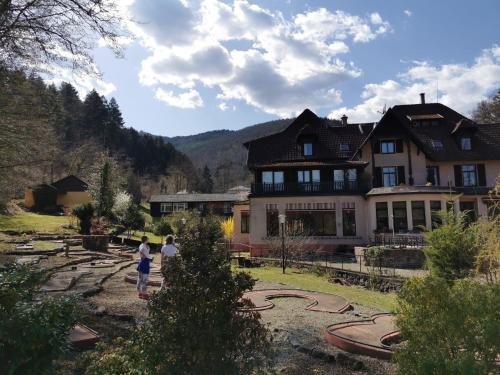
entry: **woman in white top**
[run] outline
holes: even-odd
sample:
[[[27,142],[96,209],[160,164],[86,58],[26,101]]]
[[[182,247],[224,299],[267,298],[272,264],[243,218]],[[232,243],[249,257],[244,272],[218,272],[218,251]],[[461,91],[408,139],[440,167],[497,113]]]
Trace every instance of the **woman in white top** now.
[[[178,251],[177,247],[174,243],[174,239],[172,235],[167,235],[165,245],[162,247],[161,252],[161,263],[162,273],[164,269],[164,265],[168,262],[169,258],[175,257]],[[164,279],[162,283],[162,288],[164,287],[165,281]]]

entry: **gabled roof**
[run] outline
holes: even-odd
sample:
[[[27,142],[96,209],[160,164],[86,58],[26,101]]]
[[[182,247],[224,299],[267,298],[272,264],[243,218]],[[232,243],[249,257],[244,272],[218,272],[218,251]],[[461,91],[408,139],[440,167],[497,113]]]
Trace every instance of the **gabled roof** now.
[[[370,134],[361,144],[359,148],[360,150],[368,140],[388,126],[398,127],[407,134],[415,144],[429,159],[437,161],[500,160],[500,124],[478,124],[469,119],[450,108],[440,103],[425,103],[427,104],[397,105],[388,110]],[[472,137],[472,150],[464,151],[460,149],[459,135],[464,134],[463,131]],[[411,121],[416,119],[421,120],[441,119],[439,125],[414,126]],[[442,144],[443,148],[435,148],[435,144],[439,144],[439,140]]]
[[[61,193],[68,192],[80,192],[88,190],[88,185],[84,181],[73,175],[69,175],[51,184]]]
[[[277,163],[349,160],[362,142],[373,128],[373,124],[351,124],[343,125],[340,121],[317,117],[311,110],[306,109],[283,131],[244,143],[248,150],[248,157],[247,164],[250,168],[255,167],[272,165]],[[300,144],[302,140],[312,140],[314,144],[314,155],[306,158],[302,153]],[[342,143],[348,145],[349,151],[343,151],[339,148]]]

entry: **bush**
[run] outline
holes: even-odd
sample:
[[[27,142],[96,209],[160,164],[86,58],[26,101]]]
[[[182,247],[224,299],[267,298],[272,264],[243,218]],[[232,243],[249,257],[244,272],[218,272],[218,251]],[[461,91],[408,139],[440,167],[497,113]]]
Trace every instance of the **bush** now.
[[[0,360],[3,369],[2,374],[48,374],[53,372],[53,361],[69,348],[67,338],[70,330],[76,322],[77,313],[74,301],[67,299],[43,298],[39,301],[34,301],[35,292],[46,277],[45,273],[30,266],[15,266],[3,271],[0,275]]]
[[[74,207],[72,212],[79,220],[79,224],[80,228],[79,233],[86,235],[90,234],[90,232],[92,225],[92,217],[93,219],[95,209],[92,203],[87,203]]]
[[[149,303],[149,315],[147,321],[137,330],[130,342],[124,344],[125,349],[121,348],[103,353],[100,365],[96,363],[88,373],[93,375],[111,373],[110,368],[116,369],[116,373],[130,373],[130,363],[143,374],[256,374],[259,369],[265,369],[268,363],[270,332],[261,324],[259,312],[240,310],[251,305],[249,301],[241,301],[242,294],[253,287],[255,281],[246,273],[232,273],[229,263],[223,251],[217,250],[216,244],[221,238],[220,221],[212,217],[205,217],[202,221],[181,232],[181,257],[172,258],[165,266],[163,272],[168,287],[153,295]]]
[[[164,237],[170,234],[173,234],[173,230],[171,226],[167,217],[163,216],[154,226],[154,234],[162,237],[162,241],[161,241],[163,244],[163,237]]]
[[[417,278],[408,280],[398,297],[397,325],[400,329],[405,342],[395,353],[395,359],[399,367],[399,372],[406,375],[443,374],[493,374],[498,368],[495,364],[495,359],[500,350],[500,322],[498,315],[500,308],[500,284],[484,284],[468,279],[458,280],[451,283],[443,279],[429,277],[424,279]]]
[[[434,276],[441,277],[450,280],[467,277],[474,266],[476,250],[473,233],[465,224],[465,215],[462,213],[455,213],[451,211],[441,213],[443,225],[431,231],[426,233],[426,245],[424,250],[429,268]]]

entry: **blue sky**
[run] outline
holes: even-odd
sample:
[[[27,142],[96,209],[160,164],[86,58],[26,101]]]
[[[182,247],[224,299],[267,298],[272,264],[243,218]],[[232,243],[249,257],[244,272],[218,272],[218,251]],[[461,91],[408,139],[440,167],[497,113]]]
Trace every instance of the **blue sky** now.
[[[237,129],[263,121],[293,116],[308,107],[320,115],[338,118],[345,112],[351,121],[376,121],[383,106],[418,102],[418,92],[426,92],[428,101],[436,101],[436,85],[440,101],[468,115],[476,103],[500,87],[500,30],[498,26],[500,1],[403,1],[399,0],[359,1],[238,0],[234,1],[204,0],[122,0],[124,9],[136,22],[129,24],[133,40],[125,43],[125,58],[117,59],[104,46],[95,50],[96,62],[103,74],[102,81],[75,81],[82,93],[93,86],[108,97],[114,96],[118,101],[128,126],[156,134],[170,136],[194,134],[215,129]]]

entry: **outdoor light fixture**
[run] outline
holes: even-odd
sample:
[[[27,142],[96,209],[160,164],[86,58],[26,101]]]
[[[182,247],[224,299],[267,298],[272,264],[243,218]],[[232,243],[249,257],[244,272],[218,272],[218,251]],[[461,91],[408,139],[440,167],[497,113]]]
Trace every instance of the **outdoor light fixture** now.
[[[186,219],[185,218],[181,218],[181,222],[183,226],[184,225],[186,224]]]
[[[279,214],[278,216],[278,220],[281,227],[281,233],[282,247],[281,252],[282,250],[282,271],[284,275],[285,273],[285,226],[286,218],[285,214]]]

